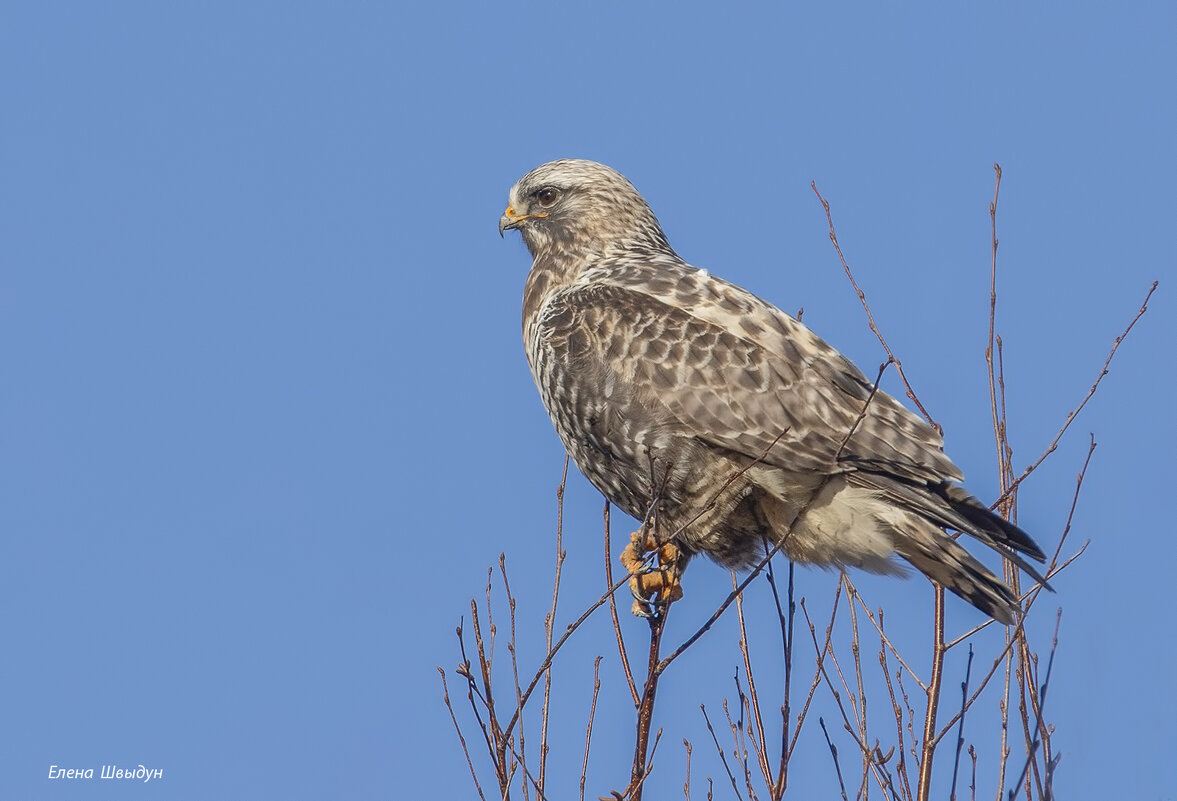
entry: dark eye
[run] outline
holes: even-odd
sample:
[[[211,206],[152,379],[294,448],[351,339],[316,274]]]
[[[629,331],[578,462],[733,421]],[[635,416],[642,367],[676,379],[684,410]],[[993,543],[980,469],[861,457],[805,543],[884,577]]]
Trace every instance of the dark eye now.
[[[553,187],[543,187],[536,194],[537,199],[542,206],[548,207],[555,203],[559,196],[558,190]]]

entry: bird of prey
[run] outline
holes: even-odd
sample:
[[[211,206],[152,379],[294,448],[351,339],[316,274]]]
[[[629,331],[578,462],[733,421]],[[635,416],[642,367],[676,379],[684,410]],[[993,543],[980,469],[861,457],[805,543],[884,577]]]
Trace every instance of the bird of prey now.
[[[1018,554],[1044,562],[1043,552],[1025,532],[992,512],[957,484],[963,475],[943,452],[941,435],[866,378],[860,370],[800,322],[750,292],[688,264],[673,250],[652,210],[631,183],[615,169],[592,161],[568,159],[549,162],[524,175],[512,188],[498,230],[518,229],[533,259],[523,295],[523,336],[529,365],[550,418],[575,464],[608,500],[643,523],[620,558],[632,576],[636,612],[651,613],[682,596],[679,579],[688,559],[699,552],[732,569],[751,567],[777,546],[794,562],[902,575],[896,556],[1002,623],[1011,624],[1021,609],[1016,595],[944,530],[966,532],[1039,578]]]

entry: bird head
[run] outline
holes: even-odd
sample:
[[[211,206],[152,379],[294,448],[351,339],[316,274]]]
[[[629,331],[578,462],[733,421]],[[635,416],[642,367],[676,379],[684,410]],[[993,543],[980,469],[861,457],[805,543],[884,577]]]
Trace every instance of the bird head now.
[[[522,177],[511,189],[507,209],[500,218],[499,229],[501,235],[507,230],[519,230],[533,257],[559,250],[564,251],[605,253],[615,246],[631,247],[644,244],[660,249],[670,250],[660,225],[648,205],[629,181],[612,168],[588,160],[564,159],[541,165]]]

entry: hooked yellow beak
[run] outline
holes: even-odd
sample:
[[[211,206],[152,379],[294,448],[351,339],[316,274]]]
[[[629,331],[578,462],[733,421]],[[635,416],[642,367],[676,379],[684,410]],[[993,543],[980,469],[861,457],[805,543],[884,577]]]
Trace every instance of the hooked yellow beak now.
[[[499,231],[501,238],[505,231],[511,229],[518,229],[525,220],[535,218],[544,218],[549,215],[546,213],[524,214],[524,215],[517,214],[514,206],[509,206],[500,218],[499,225]]]

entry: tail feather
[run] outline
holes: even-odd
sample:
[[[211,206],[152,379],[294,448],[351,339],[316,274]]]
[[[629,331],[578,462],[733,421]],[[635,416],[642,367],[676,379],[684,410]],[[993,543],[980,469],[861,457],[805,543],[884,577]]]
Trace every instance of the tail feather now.
[[[994,513],[960,486],[947,482],[922,484],[890,475],[861,471],[847,476],[854,483],[878,491],[887,501],[913,515],[907,525],[898,530],[896,549],[906,559],[928,576],[979,608],[1008,624],[1018,607],[1017,599],[1009,588],[939,528],[947,528],[967,533],[1008,559],[1047,590],[1053,591],[1048,582],[1022,555],[1040,562],[1045,562],[1045,555],[1033,539],[1016,525]],[[926,528],[917,522],[929,524]]]
[[[1027,555],[1039,562],[1045,562],[1045,555],[1037,544],[1022,530],[1014,524],[992,511],[958,485],[944,483],[931,489],[944,497],[955,511],[976,528],[986,532],[998,544]],[[973,533],[967,528],[953,527]]]
[[[942,527],[967,533],[1007,557],[1023,565],[1017,554],[1022,553],[1039,562],[1045,562],[1045,555],[1031,537],[1014,524],[991,511],[960,486],[946,482],[921,484],[884,474],[860,472],[849,474],[848,478],[852,483],[875,490],[896,506],[915,513]],[[1037,575],[1033,569],[1025,567],[1033,575]]]
[[[968,553],[963,547],[937,527],[920,520],[910,519],[907,525],[892,531],[897,553],[930,578],[1003,624],[1010,625],[1022,611],[1017,596],[997,577]]]

